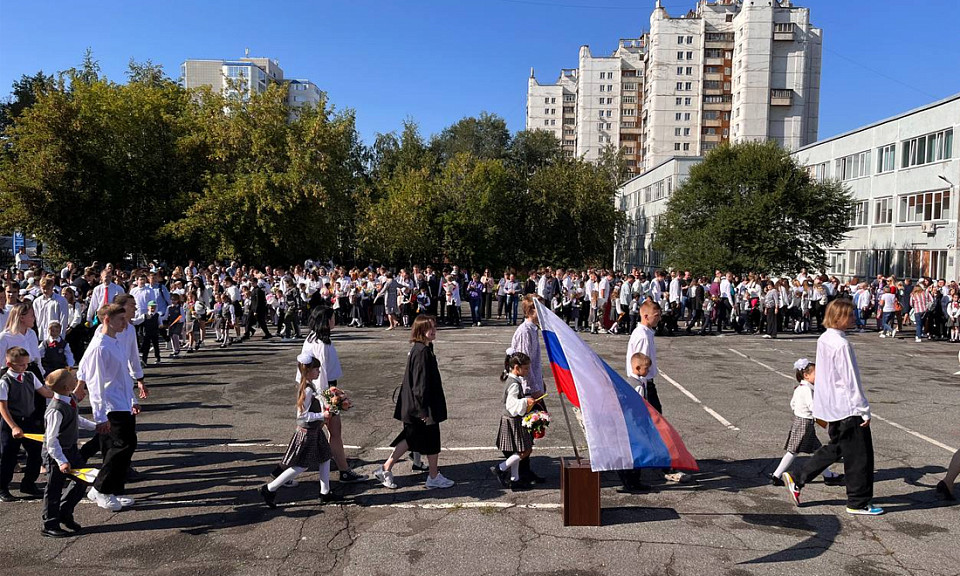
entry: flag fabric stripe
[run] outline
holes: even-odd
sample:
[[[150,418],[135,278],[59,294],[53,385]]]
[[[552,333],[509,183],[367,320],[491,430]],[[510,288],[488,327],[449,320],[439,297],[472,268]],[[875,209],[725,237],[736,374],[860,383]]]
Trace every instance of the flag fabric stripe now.
[[[686,449],[679,435],[666,420],[641,397],[625,379],[602,360],[588,345],[548,308],[537,302],[538,317],[551,367],[558,389],[575,405],[580,407],[590,453],[591,468],[595,471],[641,468],[668,468],[698,470],[696,462]]]

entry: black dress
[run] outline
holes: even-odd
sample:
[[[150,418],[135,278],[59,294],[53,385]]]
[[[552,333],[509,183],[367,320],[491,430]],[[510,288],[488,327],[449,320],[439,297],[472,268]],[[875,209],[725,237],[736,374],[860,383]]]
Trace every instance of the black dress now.
[[[398,396],[394,417],[403,423],[403,430],[390,445],[394,447],[406,439],[410,451],[417,452],[426,455],[438,454],[441,446],[439,424],[447,419],[447,411],[438,364],[431,344],[416,342],[410,351],[406,368]]]

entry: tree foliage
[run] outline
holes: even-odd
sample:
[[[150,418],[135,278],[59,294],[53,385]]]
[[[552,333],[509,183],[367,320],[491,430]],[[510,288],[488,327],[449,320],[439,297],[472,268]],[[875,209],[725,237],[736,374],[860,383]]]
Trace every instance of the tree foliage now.
[[[717,268],[738,272],[757,271],[777,273],[806,268],[823,268],[826,263],[826,248],[837,245],[848,231],[852,202],[850,194],[841,183],[835,181],[817,182],[776,142],[749,142],[735,145],[723,145],[711,151],[701,163],[691,168],[689,178],[672,193],[666,213],[656,228],[654,248],[663,252],[667,265],[707,274]]]

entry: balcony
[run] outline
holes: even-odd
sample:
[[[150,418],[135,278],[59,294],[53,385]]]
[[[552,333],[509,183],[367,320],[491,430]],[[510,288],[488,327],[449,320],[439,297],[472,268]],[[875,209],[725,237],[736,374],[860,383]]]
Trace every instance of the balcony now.
[[[795,27],[793,23],[779,23],[775,25],[773,37],[773,41],[794,41],[794,29]]]
[[[771,106],[792,106],[792,101],[793,91],[786,89],[773,89],[771,92],[771,100],[770,102]]]

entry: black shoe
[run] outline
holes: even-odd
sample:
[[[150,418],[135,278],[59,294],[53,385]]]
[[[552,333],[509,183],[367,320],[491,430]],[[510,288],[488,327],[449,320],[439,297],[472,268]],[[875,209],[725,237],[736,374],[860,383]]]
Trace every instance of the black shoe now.
[[[49,528],[45,527],[41,529],[41,533],[44,537],[55,538],[66,538],[71,536],[70,532],[65,531],[58,527]]]
[[[259,490],[259,492],[265,503],[270,509],[276,508],[275,499],[276,501],[276,493],[269,491],[267,485],[263,485]]]
[[[522,476],[522,480],[527,481],[534,484],[544,484],[546,481],[546,479],[538,475],[531,470],[529,470],[524,474]]]
[[[75,534],[82,532],[82,526],[77,523],[73,518],[67,519],[61,519],[61,525],[69,530]]]
[[[426,472],[430,469],[428,465],[421,462],[420,464],[414,463],[410,466],[414,471]]]
[[[500,470],[498,465],[495,465],[490,468],[491,473],[496,477],[501,487],[505,488],[509,487],[511,483],[508,477],[509,469],[504,471]]]
[[[531,484],[521,481],[512,481],[512,479],[509,483],[509,487],[511,491],[516,492],[528,490],[532,487]]]
[[[771,473],[766,474],[766,476],[771,482],[773,486],[781,487],[784,486],[783,480],[779,477]]]
[[[339,471],[339,479],[341,483],[351,483],[364,482],[370,479],[366,474],[359,474],[349,469],[348,470]]]
[[[826,476],[824,479],[824,484],[828,486],[845,486],[845,477],[843,474],[839,474],[839,475],[827,478]]]
[[[634,493],[648,492],[652,489],[650,485],[645,484],[641,482],[634,482],[629,484],[625,484],[619,491],[621,492]]]
[[[940,481],[936,486],[935,490],[938,497],[939,498],[946,501],[955,501],[956,499],[951,489],[946,485],[944,481]]]
[[[43,496],[43,491],[39,490],[35,484],[32,483],[28,484],[21,484],[19,491],[24,494],[31,498],[38,498]]]
[[[21,500],[21,499],[13,495],[7,490],[2,490],[4,491],[0,491],[0,502],[7,503],[17,502]]]
[[[327,494],[321,494],[319,498],[319,502],[321,506],[328,504],[337,504],[341,503],[345,500],[344,496],[331,492]]]

